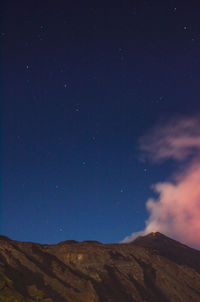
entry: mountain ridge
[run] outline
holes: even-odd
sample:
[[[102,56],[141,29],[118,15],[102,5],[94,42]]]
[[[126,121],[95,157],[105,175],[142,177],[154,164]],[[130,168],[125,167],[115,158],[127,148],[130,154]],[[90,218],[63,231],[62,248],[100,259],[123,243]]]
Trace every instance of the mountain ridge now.
[[[118,302],[179,302],[200,301],[200,251],[191,248],[160,233],[156,232],[140,237],[129,243],[116,243],[104,244],[97,241],[84,241],[80,242],[69,240],[63,241],[53,245],[29,242],[16,241],[2,235],[0,237],[0,302],[31,302],[35,301],[42,302],[105,302],[109,301]]]

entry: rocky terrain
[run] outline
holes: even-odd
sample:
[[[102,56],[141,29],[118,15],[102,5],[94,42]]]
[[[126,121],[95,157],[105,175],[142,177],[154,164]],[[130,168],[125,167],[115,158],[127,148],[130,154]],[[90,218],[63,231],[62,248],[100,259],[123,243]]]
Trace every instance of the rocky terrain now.
[[[109,302],[165,302],[169,301],[178,302],[200,302],[200,252],[184,245],[159,233],[151,233],[146,236],[137,238],[134,242],[126,244],[104,244],[94,241],[77,242],[73,241],[64,241],[54,245],[15,241],[0,235],[0,302],[7,302]]]

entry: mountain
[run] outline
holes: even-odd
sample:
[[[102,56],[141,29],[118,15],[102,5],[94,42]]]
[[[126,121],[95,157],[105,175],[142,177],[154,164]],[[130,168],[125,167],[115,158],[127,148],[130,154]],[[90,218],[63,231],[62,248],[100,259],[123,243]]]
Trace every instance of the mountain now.
[[[136,238],[133,242],[124,244],[105,244],[95,241],[85,241],[81,242],[71,241],[64,241],[53,245],[14,241],[5,236],[0,236],[0,302],[125,302],[200,302],[200,251],[188,247],[157,232]]]

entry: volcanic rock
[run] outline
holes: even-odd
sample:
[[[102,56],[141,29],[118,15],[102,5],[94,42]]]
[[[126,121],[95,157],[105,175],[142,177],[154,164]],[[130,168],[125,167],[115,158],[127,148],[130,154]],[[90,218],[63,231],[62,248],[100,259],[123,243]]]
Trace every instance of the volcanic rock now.
[[[5,236],[0,236],[0,302],[125,302],[200,302],[200,251],[188,247],[158,232],[136,238],[134,242],[119,244],[105,244],[95,241],[78,242],[74,241],[63,241],[54,245],[15,241]]]

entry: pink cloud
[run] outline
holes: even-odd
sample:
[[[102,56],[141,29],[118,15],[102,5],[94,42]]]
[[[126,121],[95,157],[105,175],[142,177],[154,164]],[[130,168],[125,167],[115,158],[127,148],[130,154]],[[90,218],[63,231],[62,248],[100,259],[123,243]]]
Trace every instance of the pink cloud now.
[[[174,175],[172,181],[168,182],[158,183],[153,186],[153,190],[159,195],[157,199],[148,198],[146,205],[150,215],[146,223],[146,228],[140,232],[134,233],[130,236],[125,238],[122,242],[127,242],[132,241],[137,235],[144,235],[154,231],[158,231],[193,247],[200,248],[200,159],[200,122],[196,119],[182,119],[177,121],[172,121],[162,128],[156,128],[146,136],[141,139],[141,149],[154,161],[158,161],[172,158],[179,161],[186,167]]]
[[[172,158],[180,161],[185,159],[200,149],[200,119],[194,118],[188,119],[176,119],[172,120],[167,124],[161,124],[153,129],[145,136],[140,139],[140,147],[143,152],[143,154],[150,158],[152,161],[157,162]]]

